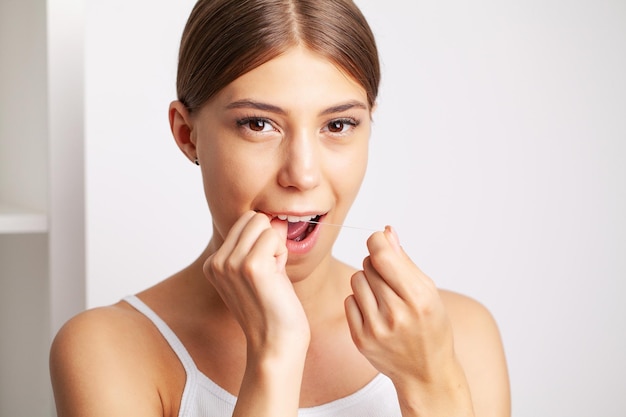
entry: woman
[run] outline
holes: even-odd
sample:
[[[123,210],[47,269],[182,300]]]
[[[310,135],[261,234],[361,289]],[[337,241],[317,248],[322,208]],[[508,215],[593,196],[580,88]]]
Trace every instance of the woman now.
[[[350,0],[200,0],[192,12],[182,38],[178,78],[178,98],[168,110],[172,134],[183,153],[200,168],[214,231],[205,251],[194,263],[160,283],[113,306],[86,311],[69,321],[56,337],[51,353],[51,373],[59,416],[405,416],[509,416],[509,387],[499,333],[489,313],[475,301],[454,293],[438,290],[402,250],[397,234],[390,226],[367,239],[368,255],[359,271],[332,257],[331,250],[339,229],[325,224],[341,224],[358,191],[365,172],[371,123],[379,82],[379,64],[373,36],[363,16]]]

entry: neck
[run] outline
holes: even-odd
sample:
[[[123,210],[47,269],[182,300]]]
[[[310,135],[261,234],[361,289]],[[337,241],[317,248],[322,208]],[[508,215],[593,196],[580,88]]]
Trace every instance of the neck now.
[[[321,325],[339,314],[343,317],[343,303],[346,297],[351,293],[350,282],[350,277],[354,271],[354,269],[342,263],[328,254],[315,268],[305,275],[302,271],[304,267],[287,265],[288,276],[290,276],[297,296],[302,304],[311,326]],[[189,276],[200,285],[199,291],[212,306],[226,311],[226,307],[214,288],[205,277],[202,268],[205,261],[216,250],[212,240],[197,260],[188,267]]]
[[[350,277],[354,271],[351,268],[334,258],[329,254],[309,275],[297,281],[293,282],[294,289],[303,306],[312,327],[319,323],[323,325],[328,320],[335,318],[338,314],[344,317],[344,300],[351,293],[350,282]]]

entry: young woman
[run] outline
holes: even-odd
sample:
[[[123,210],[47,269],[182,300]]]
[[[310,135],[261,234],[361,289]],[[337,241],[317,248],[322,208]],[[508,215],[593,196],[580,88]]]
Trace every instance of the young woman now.
[[[350,0],[200,0],[192,11],[181,42],[177,98],[168,111],[173,136],[183,153],[200,167],[214,231],[205,251],[193,264],[151,288],[109,307],[87,311],[70,320],[57,335],[51,351],[51,374],[59,416],[233,416],[446,416],[504,417],[510,414],[507,371],[498,331],[489,313],[474,300],[436,288],[402,249],[398,235],[390,226],[367,239],[368,254],[359,270],[342,263],[330,254],[339,229],[323,223],[341,224],[358,191],[366,168],[371,119],[379,82],[379,64],[373,36],[363,16]]]

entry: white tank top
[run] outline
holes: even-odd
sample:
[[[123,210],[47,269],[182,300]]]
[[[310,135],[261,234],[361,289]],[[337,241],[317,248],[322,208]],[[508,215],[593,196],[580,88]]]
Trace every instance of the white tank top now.
[[[178,417],[232,417],[237,398],[219,386],[205,375],[199,371],[190,355],[180,340],[164,321],[151,309],[136,296],[127,296],[124,300],[152,321],[169,344],[180,360],[186,372],[186,381],[182,397]],[[397,394],[391,380],[383,374],[379,374],[364,387],[352,394],[334,401],[314,407],[298,409],[298,417],[401,417]]]

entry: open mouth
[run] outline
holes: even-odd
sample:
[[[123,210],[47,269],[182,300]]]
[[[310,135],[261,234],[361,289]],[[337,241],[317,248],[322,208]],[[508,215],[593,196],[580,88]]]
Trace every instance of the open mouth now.
[[[304,240],[314,231],[317,226],[317,222],[319,222],[323,215],[297,216],[278,215],[276,217],[280,220],[287,221],[288,223],[287,239],[296,242],[300,242]]]
[[[302,221],[288,221],[287,239],[297,242],[300,242],[306,239],[313,230],[317,227],[317,223],[310,223],[320,221],[321,215],[313,216],[310,220]]]

